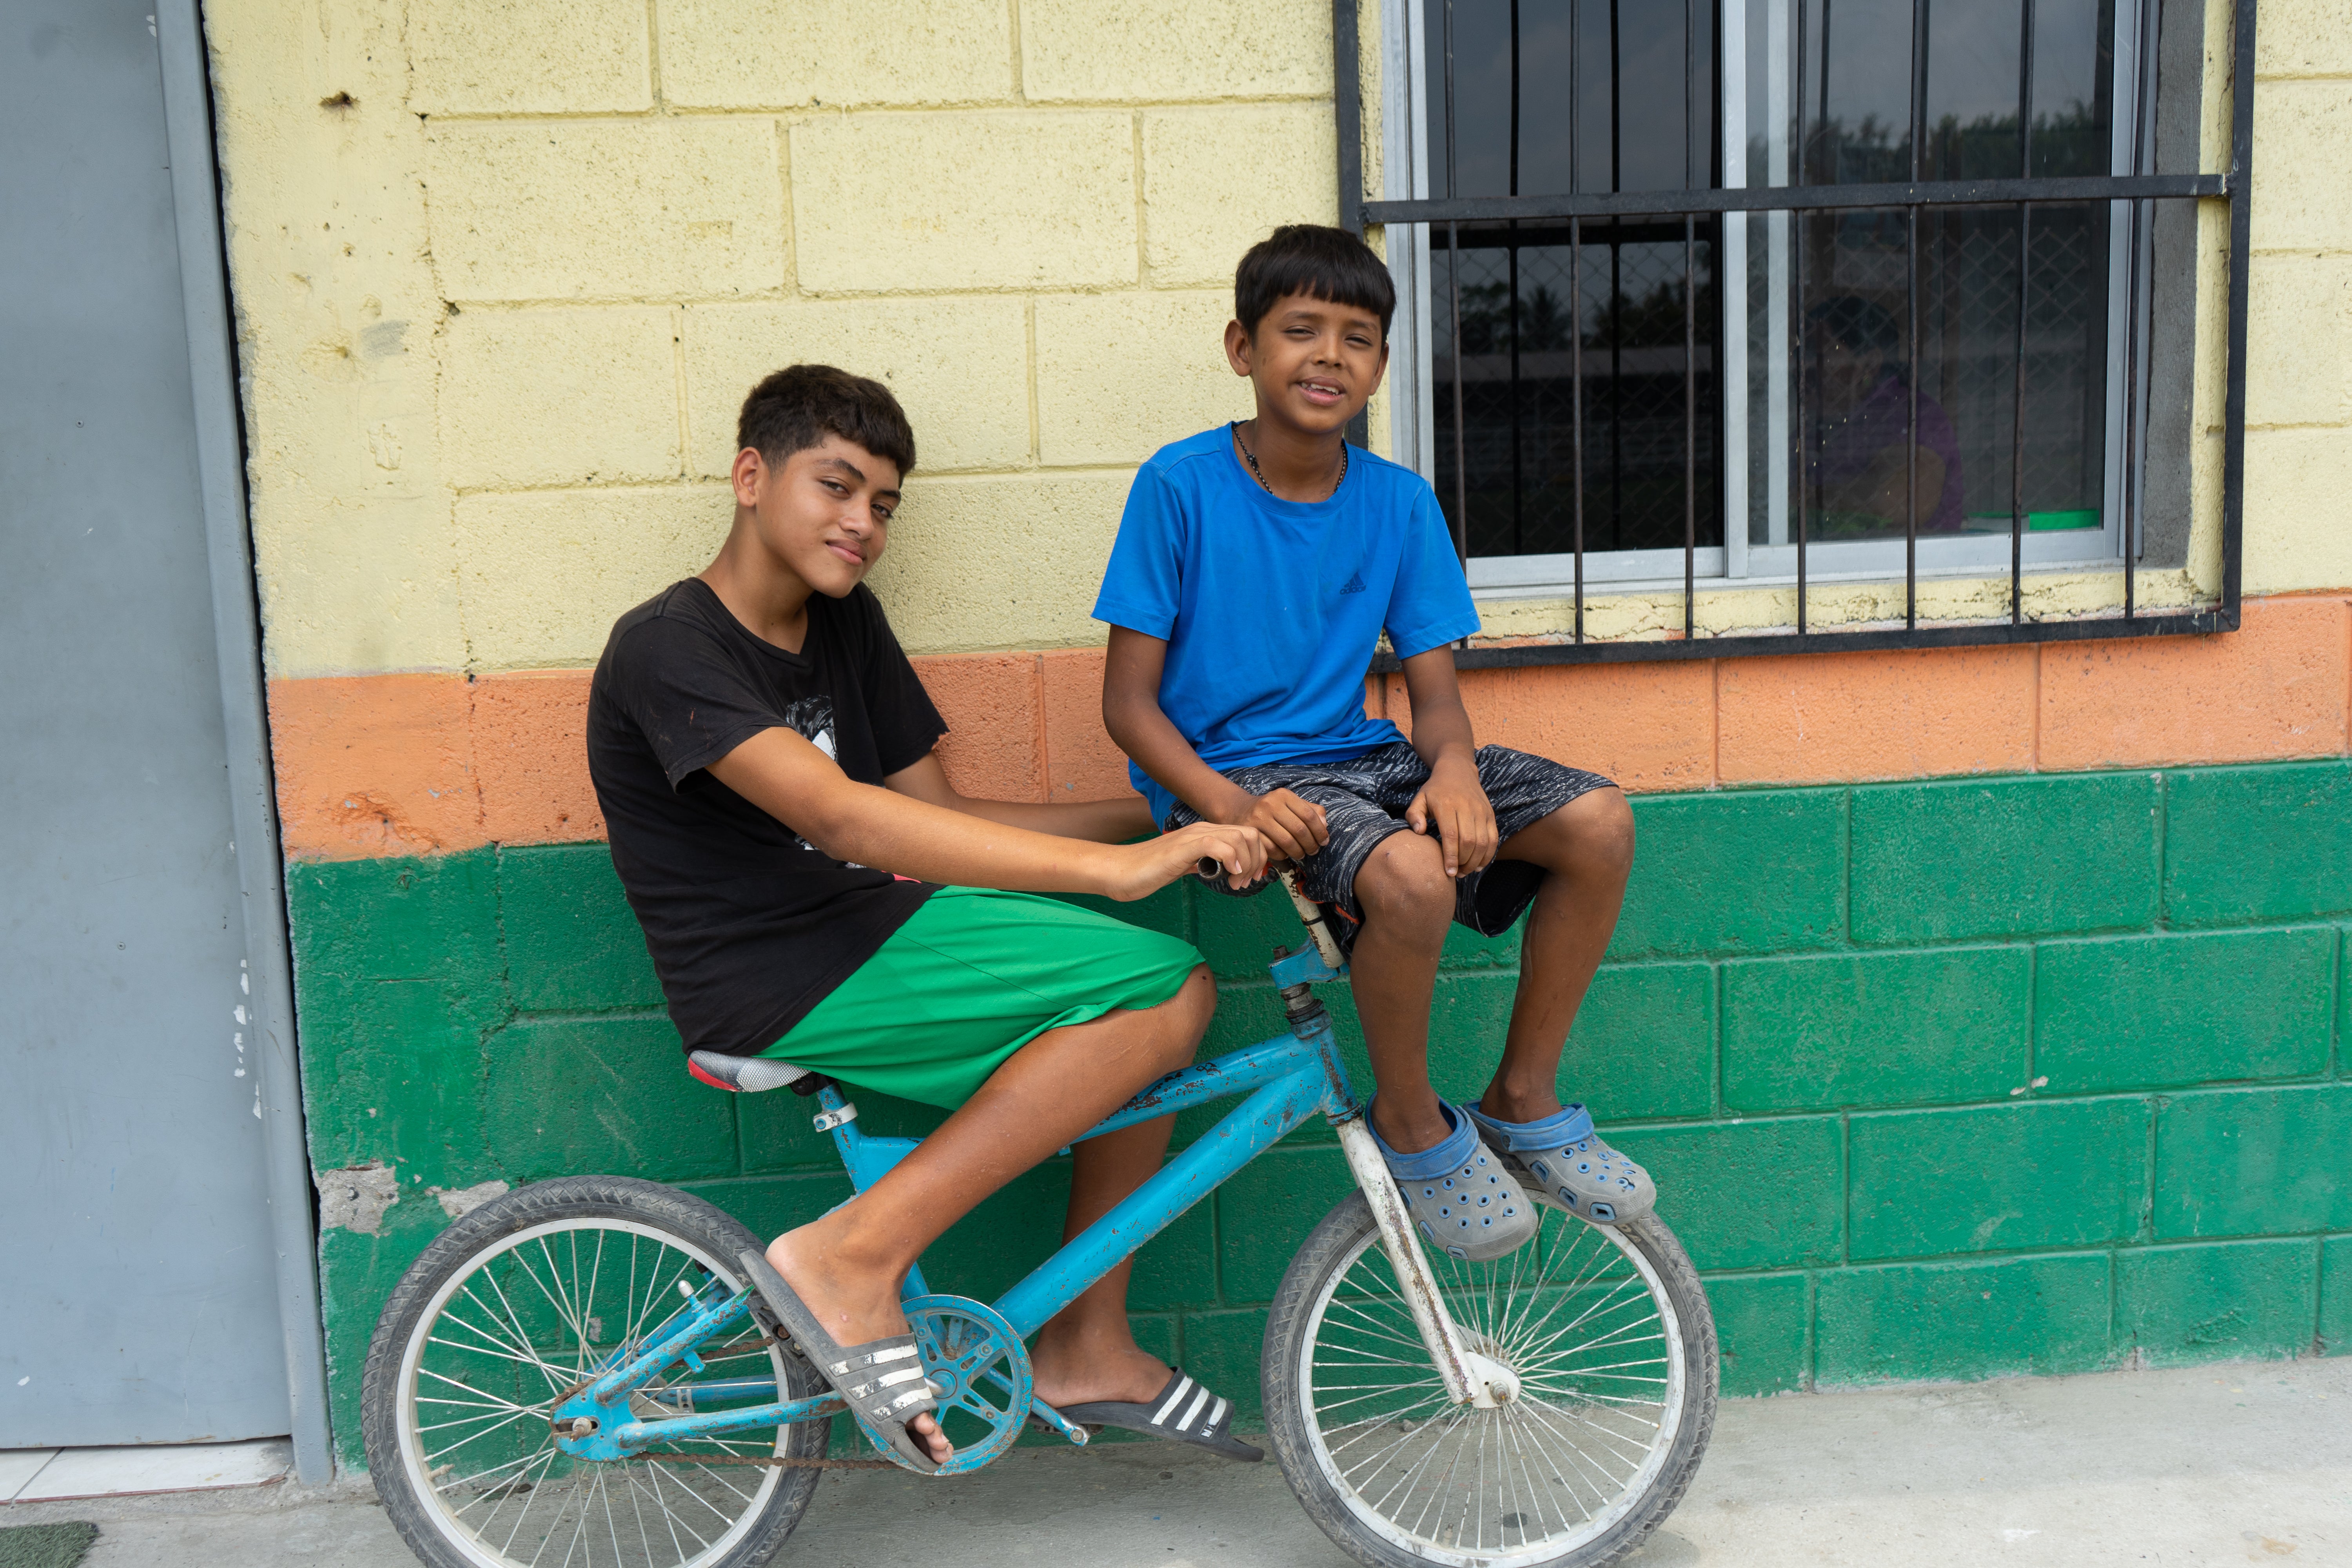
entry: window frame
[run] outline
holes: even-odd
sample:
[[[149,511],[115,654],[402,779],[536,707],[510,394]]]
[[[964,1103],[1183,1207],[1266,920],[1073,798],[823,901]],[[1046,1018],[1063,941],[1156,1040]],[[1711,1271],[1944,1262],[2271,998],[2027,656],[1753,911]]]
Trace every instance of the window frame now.
[[[2232,0],[2229,168],[2219,174],[2072,175],[1827,185],[1769,184],[1562,196],[1431,197],[1428,142],[1421,114],[1392,110],[1426,101],[1426,68],[1419,45],[1428,0],[1381,0],[1377,82],[1391,110],[1381,117],[1384,193],[1375,199],[1362,186],[1360,0],[1334,0],[1335,110],[1339,149],[1339,213],[1354,232],[1382,226],[1399,296],[1389,406],[1398,458],[1425,475],[1434,474],[1436,437],[1432,232],[1450,224],[1515,219],[1559,225],[1614,216],[1696,220],[1719,215],[1899,207],[1916,214],[1966,205],[2030,211],[2032,205],[2105,201],[2137,226],[2121,264],[2128,268],[2126,298],[2109,307],[2146,322],[2149,297],[2141,285],[2159,204],[2227,203],[2226,354],[2219,602],[2205,607],[2147,615],[2135,602],[2139,556],[2147,550],[2147,348],[2109,352],[2109,365],[2125,367],[2116,429],[2139,445],[2108,458],[2120,523],[2103,528],[2097,554],[2029,548],[2021,513],[2008,533],[1937,541],[1925,576],[1985,578],[2005,563],[2011,587],[2007,621],[1920,624],[1917,518],[1900,540],[1808,544],[1757,546],[1727,517],[1727,545],[1699,547],[1690,523],[1680,551],[1578,552],[1564,583],[1555,556],[1482,557],[1466,563],[1480,598],[1574,596],[1568,640],[1461,648],[1456,662],[1467,668],[2058,641],[2235,631],[2241,615],[2246,337],[2256,0]],[[1617,592],[1679,588],[1685,600],[1681,636],[1644,641],[1588,638],[1583,622],[1592,586]],[[2025,571],[2095,571],[2111,563],[2121,567],[2122,613],[2030,621],[2023,613]],[[1893,581],[1900,552],[1904,624],[1825,631],[1807,625],[1808,586]],[[1701,637],[1695,623],[1698,593],[1790,586],[1796,586],[1796,625],[1768,632]],[[2147,168],[2154,154],[2154,61],[2141,58],[2163,0],[2142,0],[2134,40],[2133,167]],[[1726,574],[1732,559],[1770,550],[1793,553],[1795,573]],[[1916,29],[1925,5],[1913,0]]]

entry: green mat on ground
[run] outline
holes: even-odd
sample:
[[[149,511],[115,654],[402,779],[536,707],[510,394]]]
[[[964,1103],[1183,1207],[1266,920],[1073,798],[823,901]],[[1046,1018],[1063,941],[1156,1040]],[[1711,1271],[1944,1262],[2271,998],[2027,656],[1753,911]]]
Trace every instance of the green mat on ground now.
[[[0,1526],[0,1568],[72,1568],[79,1563],[100,1533],[97,1526],[86,1521],[21,1526]]]

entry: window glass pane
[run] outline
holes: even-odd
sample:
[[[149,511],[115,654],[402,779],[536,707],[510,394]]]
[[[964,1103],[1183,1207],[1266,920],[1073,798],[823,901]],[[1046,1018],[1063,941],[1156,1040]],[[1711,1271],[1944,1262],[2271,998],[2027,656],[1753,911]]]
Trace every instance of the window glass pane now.
[[[1455,0],[1452,5],[1454,60],[1453,142],[1449,147],[1442,72],[1445,56],[1445,0],[1428,5],[1431,170],[1432,191],[1436,195],[1497,195],[1515,194],[1510,181],[1513,75],[1508,0]],[[1453,185],[1448,185],[1448,153],[1452,159]]]
[[[1681,219],[1589,220],[1575,256],[1563,220],[1462,226],[1458,273],[1445,226],[1432,227],[1435,481],[1449,516],[1461,487],[1472,555],[1556,554],[1573,549],[1580,502],[1587,551],[1678,549],[1690,511],[1696,544],[1722,543],[1723,452],[1739,466],[1734,500],[1750,544],[1787,545],[1798,519],[1812,542],[1899,540],[1911,518],[1925,539],[2007,531],[2015,494],[2033,531],[2102,530],[2107,519],[2120,248],[2105,203],[2014,208],[1819,211],[1695,221],[1686,257]],[[1737,5],[1743,57],[1731,79],[1745,132],[1735,184],[1840,184],[2103,174],[2114,171],[2116,0],[1724,0]],[[1479,196],[1671,189],[1717,184],[1717,5],[1629,5],[1621,0],[1427,0],[1432,194]],[[1738,333],[1736,422],[1727,428],[1717,374],[1727,329]],[[1727,321],[1715,284],[1718,253],[1745,274]],[[1449,134],[1445,59],[1454,59]]]
[[[1747,521],[1751,544],[1788,544],[1791,515],[1803,518],[1811,542],[1901,539],[1910,514],[1923,538],[2010,531],[2017,460],[2021,216],[2016,207],[1922,209],[1895,207],[1742,218],[1747,256]],[[1755,0],[1748,8],[1749,37],[1769,54],[1748,106],[1751,182],[1763,184],[1786,137],[1773,114],[1801,121],[1799,172],[1808,183],[1849,184],[1910,179],[1914,125],[1924,131],[1918,172],[1924,179],[2011,178],[2023,172],[2019,124],[2024,6],[2011,0]],[[2023,507],[2033,532],[2101,529],[2106,487],[2111,276],[2117,264],[2105,203],[2035,208],[2025,266]],[[2110,0],[2033,0],[2032,173],[2039,175],[2110,171],[2114,10]],[[1914,121],[1912,31],[1916,16],[1927,18],[1924,92]]]
[[[2021,175],[2018,133],[2021,56],[2021,13],[2018,0],[1935,0],[1929,10],[1925,125],[1927,139],[1920,168],[1927,179],[2004,178]]]
[[[1494,225],[1464,231],[1460,269],[1463,428],[1469,552],[1475,556],[1563,553],[1574,549],[1576,477],[1581,461],[1586,550],[1679,549],[1685,540],[1685,469],[1694,475],[1695,542],[1703,547],[1722,542],[1713,339],[1722,319],[1714,287],[1713,226],[1695,225],[1688,257],[1696,297],[1685,321],[1685,240],[1681,221],[1588,222],[1574,250],[1564,227],[1509,233]],[[1436,489],[1450,518],[1456,500],[1451,258],[1441,232],[1434,253],[1438,427]],[[1686,396],[1685,330],[1696,337],[1696,364]]]
[[[2033,530],[2097,526],[2104,500],[2109,354],[2110,207],[2097,203],[2034,208],[2032,219],[2026,341],[2023,507]],[[2009,510],[2005,491],[1990,502],[1990,510]]]
[[[2035,0],[2035,45],[2032,100],[2032,174],[2038,177],[2111,173],[2115,68],[2115,8],[2111,0]]]
[[[1463,226],[1457,278],[1445,227],[1433,229],[1436,489],[1450,518],[1457,503],[1454,290],[1460,288],[1460,472],[1472,555],[1552,554],[1573,549],[1580,441],[1587,550],[1681,548],[1690,510],[1700,546],[1721,543],[1720,422],[1714,367],[1723,316],[1715,294],[1716,220],[1680,221],[1585,225],[1580,258],[1571,252],[1566,224]],[[1705,187],[1715,183],[1714,5],[1587,1],[1430,0],[1426,6],[1432,194],[1451,195],[1496,195]],[[1451,141],[1444,84],[1449,8],[1454,73]],[[1685,328],[1696,333],[1696,354],[1685,355]]]

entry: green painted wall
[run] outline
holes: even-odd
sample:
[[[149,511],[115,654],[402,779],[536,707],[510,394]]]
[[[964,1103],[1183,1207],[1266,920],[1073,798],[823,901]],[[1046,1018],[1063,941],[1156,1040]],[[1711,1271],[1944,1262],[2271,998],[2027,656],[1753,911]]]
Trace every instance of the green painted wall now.
[[[1563,1091],[1586,1100],[1662,1183],[1661,1207],[1706,1273],[1724,1343],[1726,1393],[2185,1361],[2352,1347],[2352,1083],[2345,1077],[2343,931],[2352,924],[2352,765],[2315,763],[1640,798],[1640,862],[1617,940],[1570,1042]],[[322,1171],[383,1162],[402,1184],[378,1235],[327,1230],[320,1254],[337,1428],[346,1463],[358,1464],[357,1382],[380,1301],[446,1218],[431,1192],[594,1170],[678,1182],[772,1235],[840,1200],[847,1187],[797,1096],[729,1097],[689,1079],[604,847],[591,844],[289,867],[303,1064],[314,1164]],[[1145,1249],[1132,1289],[1142,1340],[1254,1409],[1264,1309],[1296,1244],[1346,1188],[1344,1163],[1318,1128],[1263,1159]],[[1263,963],[1298,931],[1278,896],[1243,904],[1187,885],[1117,912],[1195,940],[1225,984],[1211,1049],[1262,1039],[1282,1026]],[[934,1287],[992,1297],[1052,1247],[1066,1173],[1055,1162],[989,1201],[925,1259]],[[1442,1091],[1476,1093],[1505,1029],[1517,943],[1454,932],[1439,987],[1433,1058]],[[859,1093],[869,1130],[923,1130],[937,1113]],[[1327,998],[1353,1038],[1344,989]]]

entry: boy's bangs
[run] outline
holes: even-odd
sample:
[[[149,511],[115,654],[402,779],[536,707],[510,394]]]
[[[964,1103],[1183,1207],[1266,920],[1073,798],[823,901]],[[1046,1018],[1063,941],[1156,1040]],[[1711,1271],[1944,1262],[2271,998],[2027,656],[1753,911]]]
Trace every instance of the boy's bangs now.
[[[739,416],[738,449],[755,447],[770,463],[780,465],[796,452],[820,446],[827,435],[836,436],[895,464],[902,479],[916,465],[914,436],[901,406],[886,385],[832,366],[803,363],[767,375],[749,395]]]
[[[1366,310],[1380,321],[1384,338],[1396,308],[1394,287],[1387,268],[1360,237],[1343,229],[1322,226],[1297,225],[1281,227],[1244,255],[1235,278],[1235,314],[1244,330],[1254,334],[1265,316],[1286,296],[1302,295],[1332,304]]]

